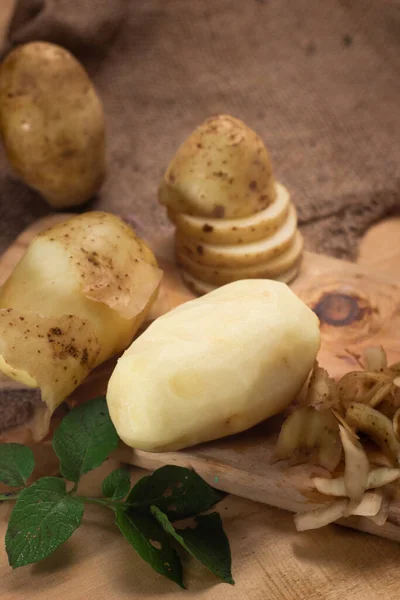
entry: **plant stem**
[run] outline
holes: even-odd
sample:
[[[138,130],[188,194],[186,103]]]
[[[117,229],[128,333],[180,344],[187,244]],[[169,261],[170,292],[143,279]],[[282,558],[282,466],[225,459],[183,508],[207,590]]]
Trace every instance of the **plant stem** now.
[[[12,493],[0,494],[0,502],[3,501],[12,501],[17,499],[19,494],[19,492],[14,492],[16,493]]]
[[[116,501],[110,499],[92,498],[80,496],[74,496],[77,498],[88,504],[92,504],[105,506],[112,509],[114,511],[116,507],[120,507],[124,505],[124,503]]]

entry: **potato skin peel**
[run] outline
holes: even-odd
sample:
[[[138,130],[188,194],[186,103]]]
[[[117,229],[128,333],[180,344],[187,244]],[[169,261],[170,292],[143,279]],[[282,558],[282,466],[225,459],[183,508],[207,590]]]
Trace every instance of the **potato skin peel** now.
[[[146,317],[157,295],[162,273],[152,252],[121,219],[108,213],[89,212],[64,222],[36,236],[18,265],[0,290],[0,372],[29,386],[40,388],[43,400],[51,412],[79,385],[91,370],[115,354],[125,349]]]
[[[65,315],[61,317],[46,317],[32,313],[21,313],[15,310],[1,308],[0,313],[0,370],[11,378],[29,387],[40,387],[42,399],[52,411],[59,405],[59,398],[66,398],[88,374],[96,364],[100,351],[100,345],[90,322],[75,315]],[[49,368],[51,368],[51,378],[49,378]]]
[[[131,447],[154,452],[175,450],[242,431],[283,410],[291,402],[302,386],[310,371],[319,348],[320,340],[318,317],[284,284],[267,280],[243,280],[226,285],[203,297],[187,302],[156,320],[125,352],[118,362],[109,382],[107,400],[111,418],[121,439]]]

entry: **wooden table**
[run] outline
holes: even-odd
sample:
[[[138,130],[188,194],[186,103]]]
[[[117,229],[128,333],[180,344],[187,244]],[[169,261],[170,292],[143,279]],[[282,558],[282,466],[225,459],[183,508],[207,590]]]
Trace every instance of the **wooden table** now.
[[[263,599],[278,600],[362,600],[395,600],[400,579],[396,569],[400,554],[400,545],[364,534],[346,530],[333,526],[317,531],[300,534],[295,532],[292,515],[264,505],[230,495],[219,507],[232,548],[235,587],[220,584],[207,572],[191,561],[186,565],[186,583],[190,589],[186,593],[189,598],[209,600]],[[63,597],[86,598],[92,594],[97,598],[118,599],[142,597],[146,600],[162,597],[173,598],[182,592],[171,583],[152,572],[121,537],[112,522],[112,516],[104,509],[89,506],[85,514],[84,524],[65,545],[51,557],[38,565],[25,567],[14,572],[8,567],[5,553],[0,554],[1,598],[16,600],[26,595],[41,600],[51,599],[55,594]],[[400,230],[400,219],[393,219],[378,225],[368,232],[360,247],[359,262],[369,265],[393,278],[398,276],[400,264],[400,249],[398,245]],[[99,470],[82,481],[88,495],[95,495],[105,474],[117,465],[114,461],[110,461]],[[0,505],[0,536],[4,536],[10,505]],[[131,478],[136,479],[144,473],[135,469]]]
[[[5,552],[0,553],[1,600],[19,600],[24,597],[41,600],[51,600],[55,597],[78,600],[93,596],[97,600],[117,600],[139,598],[145,600],[185,598],[202,600],[395,600],[399,595],[400,575],[398,569],[400,558],[400,545],[379,538],[333,526],[317,531],[297,534],[294,529],[292,515],[257,503],[230,496],[225,499],[219,507],[231,545],[233,558],[233,573],[237,584],[233,587],[220,584],[206,571],[190,560],[186,565],[186,580],[189,590],[185,592],[155,573],[141,560],[121,537],[112,522],[112,515],[102,508],[90,506],[85,511],[84,524],[64,546],[48,559],[37,565],[25,567],[14,572],[8,567]],[[372,228],[360,245],[359,262],[373,266],[393,277],[400,277],[400,219],[396,218]],[[117,465],[110,460],[102,468],[86,477],[82,483],[82,490],[94,495],[103,477]],[[0,0],[0,37],[3,30],[14,0]],[[0,507],[0,536],[4,537],[6,522],[11,506],[3,503]],[[133,481],[144,473],[138,470],[132,474]]]

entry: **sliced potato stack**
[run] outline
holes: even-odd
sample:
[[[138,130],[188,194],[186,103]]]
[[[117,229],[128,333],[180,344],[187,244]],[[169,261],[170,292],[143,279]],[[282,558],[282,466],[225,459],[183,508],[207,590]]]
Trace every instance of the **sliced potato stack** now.
[[[303,248],[303,239],[297,228],[297,215],[287,190],[282,184],[275,182],[267,150],[259,136],[241,121],[228,115],[220,115],[204,121],[181,146],[167,169],[159,189],[159,201],[167,207],[169,219],[176,225],[176,256],[185,282],[196,294],[205,294],[219,286],[241,279],[267,278],[279,280],[288,283],[296,276]]]

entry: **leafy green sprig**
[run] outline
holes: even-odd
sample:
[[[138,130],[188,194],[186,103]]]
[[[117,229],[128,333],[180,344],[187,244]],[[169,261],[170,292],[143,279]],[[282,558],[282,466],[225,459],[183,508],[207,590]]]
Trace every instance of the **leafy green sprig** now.
[[[101,465],[118,446],[119,440],[109,415],[105,398],[99,397],[75,408],[63,419],[53,438],[53,447],[60,462],[60,477],[44,477],[27,486],[35,465],[33,453],[28,447],[14,443],[0,445],[0,481],[18,491],[0,495],[0,501],[16,501],[9,520],[5,542],[10,566],[16,568],[43,560],[65,542],[81,524],[85,504],[97,504],[114,511],[116,525],[124,537],[145,561],[157,572],[184,587],[181,561],[176,548],[185,550],[223,581],[232,584],[230,547],[218,513],[200,515],[222,499],[223,494],[210,486],[192,470],[176,466],[165,466],[140,480],[131,488],[129,471],[124,468],[115,469],[102,483],[102,497],[85,497],[77,494],[78,484],[82,476]],[[194,527],[178,528],[174,522],[194,516]]]

